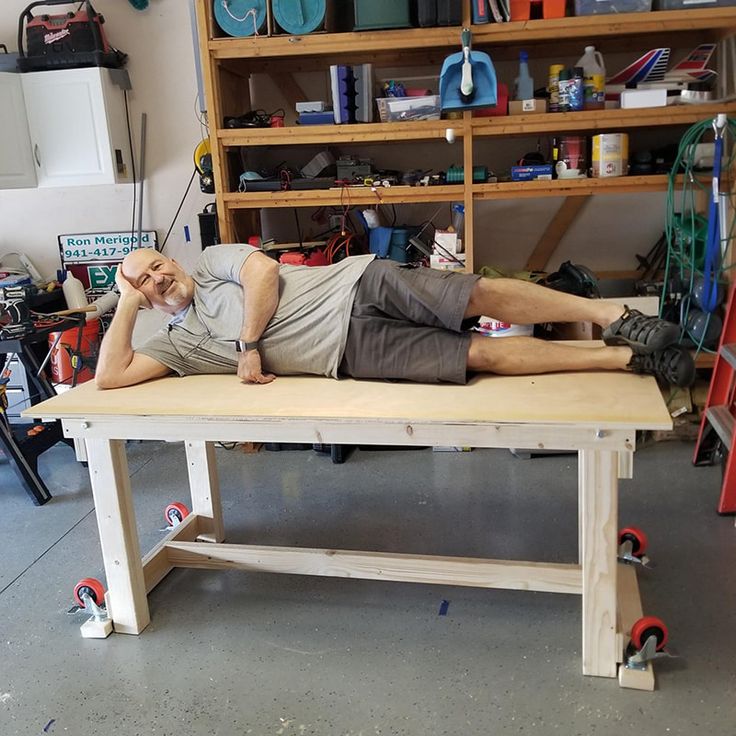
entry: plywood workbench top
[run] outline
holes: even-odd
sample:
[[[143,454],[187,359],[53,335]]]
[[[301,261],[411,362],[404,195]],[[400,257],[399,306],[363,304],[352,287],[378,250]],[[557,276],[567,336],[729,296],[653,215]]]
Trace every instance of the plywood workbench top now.
[[[165,378],[130,387],[103,391],[88,383],[33,407],[31,416],[49,418],[139,417],[234,418],[344,419],[372,421],[548,424],[609,429],[670,429],[671,420],[654,378],[622,372],[580,372],[511,377],[490,375],[477,376],[464,386],[446,384],[434,385],[346,379],[342,380],[310,376],[282,377],[267,385],[245,385],[234,375],[206,375]]]

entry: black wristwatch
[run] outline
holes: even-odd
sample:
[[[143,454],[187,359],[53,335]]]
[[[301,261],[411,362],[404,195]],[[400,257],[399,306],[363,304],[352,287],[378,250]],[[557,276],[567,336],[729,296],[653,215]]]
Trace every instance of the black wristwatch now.
[[[234,340],[237,353],[238,352],[245,352],[258,349],[259,347],[259,341],[249,342],[242,340]]]

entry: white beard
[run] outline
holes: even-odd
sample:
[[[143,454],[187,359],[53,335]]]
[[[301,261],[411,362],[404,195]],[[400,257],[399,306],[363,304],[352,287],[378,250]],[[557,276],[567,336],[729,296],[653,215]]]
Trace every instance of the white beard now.
[[[171,307],[177,307],[181,305],[183,301],[185,301],[187,296],[183,285],[178,282],[173,282],[173,288],[169,288],[169,290],[163,298],[166,304]]]

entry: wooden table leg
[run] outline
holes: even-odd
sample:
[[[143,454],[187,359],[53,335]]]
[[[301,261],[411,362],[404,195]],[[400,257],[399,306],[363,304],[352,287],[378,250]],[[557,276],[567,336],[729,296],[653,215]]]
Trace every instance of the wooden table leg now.
[[[583,674],[610,677],[616,677],[618,659],[616,641],[617,573],[618,453],[609,451],[580,450],[579,455],[580,469],[579,473],[582,535],[581,561],[583,570],[583,632],[582,640]]]
[[[198,540],[219,543],[224,540],[224,529],[219,487],[219,481],[215,456],[214,443],[199,441],[185,441],[193,513],[211,519],[212,527],[211,533],[200,534]]]
[[[116,633],[140,634],[150,621],[139,543],[136,526],[124,440],[86,439],[90,478],[92,487],[108,590],[108,614],[112,620]]]

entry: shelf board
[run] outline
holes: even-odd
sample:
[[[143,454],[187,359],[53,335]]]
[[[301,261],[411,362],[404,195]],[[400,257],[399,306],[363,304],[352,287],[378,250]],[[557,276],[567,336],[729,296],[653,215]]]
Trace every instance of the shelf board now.
[[[419,187],[399,186],[379,188],[374,192],[368,187],[335,188],[324,190],[236,193],[227,193],[222,196],[228,209],[337,206],[445,202],[463,201],[465,188],[461,185],[446,185],[441,186]],[[507,182],[473,185],[473,197],[479,200],[577,196],[666,191],[668,183],[668,175],[650,175],[646,176],[636,176],[545,181]]]
[[[611,109],[561,113],[532,114],[485,118],[473,118],[472,125],[474,136],[522,136],[542,133],[589,132],[619,128],[638,128],[687,125],[709,118],[721,113],[732,115],[736,112],[736,101],[722,103],[714,103],[633,109]],[[448,124],[453,121],[443,121]]]
[[[736,115],[736,102],[727,102],[625,110],[619,109],[598,110],[564,113],[533,114],[472,119],[473,136],[482,137],[535,135],[541,133],[590,132],[620,128],[637,128],[688,125],[721,113]],[[445,140],[446,129],[453,128],[457,139],[464,135],[463,120],[428,121],[308,126],[290,126],[283,128],[221,129],[216,134],[225,147],[251,146],[356,144],[401,141]]]
[[[218,137],[226,147],[262,145],[292,145],[315,144],[324,145],[335,144],[383,142],[397,141],[445,139],[446,130],[451,127],[455,130],[457,139],[463,136],[463,120],[435,120],[433,121],[415,121],[384,123],[362,123],[338,125],[292,126],[281,128],[222,129],[217,132]]]
[[[635,192],[647,192],[666,191],[668,184],[668,175],[650,175],[646,176],[634,176],[557,180],[549,181],[505,182],[489,184],[477,184],[473,186],[473,197],[478,200],[580,196],[602,194],[619,194]]]
[[[710,353],[702,352],[694,356],[696,368],[710,369],[714,368],[717,355]]]
[[[736,7],[720,7],[715,8],[598,15],[480,25],[473,26],[473,46],[478,47],[487,45],[506,46],[522,43],[556,43],[565,39],[583,39],[590,42],[601,38],[637,35],[670,34],[674,32],[713,31],[716,38],[723,37],[736,29]],[[304,56],[330,56],[366,53],[382,56],[399,55],[403,52],[414,50],[458,49],[461,29],[457,27],[442,27],[341,33],[314,33],[301,36],[264,36],[241,38],[217,38],[209,40],[208,45],[211,56],[216,59],[262,59]]]
[[[465,188],[461,185],[445,185],[441,186],[420,187],[400,186],[379,188],[374,191],[367,187],[334,188],[325,190],[292,191],[274,192],[227,193],[222,196],[228,209],[340,206],[416,203],[449,202],[463,201]]]

